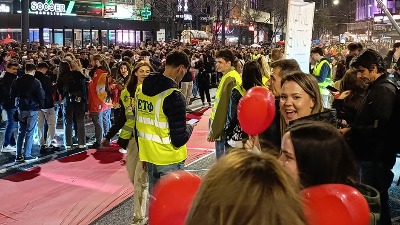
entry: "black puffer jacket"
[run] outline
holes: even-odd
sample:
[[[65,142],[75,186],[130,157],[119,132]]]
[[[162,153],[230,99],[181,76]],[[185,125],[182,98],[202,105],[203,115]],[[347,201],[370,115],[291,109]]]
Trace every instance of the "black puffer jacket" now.
[[[15,79],[17,79],[17,75],[16,75],[6,72],[3,78],[2,79],[0,89],[1,87],[1,91],[0,94],[3,96],[0,96],[3,102],[3,105],[4,109],[15,109],[16,107],[15,103],[15,99],[11,98],[10,93],[12,84]]]
[[[176,147],[180,147],[186,144],[190,137],[193,130],[191,126],[186,124],[186,103],[185,98],[180,91],[174,91],[172,94],[165,98],[163,105],[163,109],[164,113],[167,117],[170,131],[171,143]],[[154,96],[168,89],[173,88],[179,88],[175,81],[161,74],[157,73],[149,76],[145,79],[143,83],[142,90],[143,94],[150,96]]]

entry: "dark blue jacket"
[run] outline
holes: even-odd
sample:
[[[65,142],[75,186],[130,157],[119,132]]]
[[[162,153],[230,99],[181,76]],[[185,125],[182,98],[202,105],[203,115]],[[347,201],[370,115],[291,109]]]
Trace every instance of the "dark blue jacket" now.
[[[11,98],[16,100],[17,105],[20,111],[37,111],[43,108],[44,104],[45,96],[42,86],[39,80],[37,80],[33,75],[26,74],[18,78],[12,83],[11,92]]]
[[[174,146],[178,148],[186,144],[190,137],[193,130],[191,126],[186,124],[186,101],[184,95],[179,91],[174,91],[172,94],[165,98],[163,105],[163,109],[164,113],[167,117],[170,131],[171,142]],[[143,94],[150,96],[154,96],[168,89],[173,88],[178,88],[177,83],[171,79],[161,74],[157,74],[151,75],[146,78],[143,83],[142,90]]]
[[[17,79],[17,75],[6,72],[4,76],[1,81],[0,89],[0,93],[2,101],[2,102],[4,109],[15,109],[16,107],[15,103],[15,99],[10,97],[11,86],[14,80]]]

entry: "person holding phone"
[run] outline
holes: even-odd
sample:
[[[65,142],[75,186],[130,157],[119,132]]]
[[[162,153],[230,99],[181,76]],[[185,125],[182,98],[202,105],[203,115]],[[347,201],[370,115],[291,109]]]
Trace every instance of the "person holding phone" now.
[[[170,172],[182,170],[188,154],[186,145],[192,133],[194,126],[186,123],[186,101],[184,96],[178,88],[178,84],[182,79],[190,65],[189,59],[186,53],[182,51],[173,51],[167,57],[165,70],[163,74],[157,74],[149,76],[143,81],[143,85],[137,89],[135,100],[136,114],[136,126],[139,148],[139,157],[140,161],[146,162],[149,180],[149,192],[151,193],[154,186],[160,178]]]

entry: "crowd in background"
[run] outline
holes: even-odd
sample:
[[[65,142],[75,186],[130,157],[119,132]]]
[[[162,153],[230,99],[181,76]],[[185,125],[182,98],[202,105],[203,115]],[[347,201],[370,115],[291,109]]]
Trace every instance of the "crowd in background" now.
[[[392,169],[394,165],[398,148],[394,135],[398,122],[397,91],[398,69],[400,65],[400,44],[396,43],[384,57],[377,51],[366,47],[359,43],[349,43],[345,49],[337,46],[313,47],[310,52],[310,71],[302,72],[295,59],[285,59],[282,47],[271,49],[265,48],[235,47],[224,49],[207,46],[192,46],[148,44],[145,48],[91,48],[78,50],[69,47],[49,48],[34,46],[29,50],[24,46],[4,46],[0,55],[1,89],[1,101],[7,122],[2,151],[16,151],[16,162],[36,160],[41,152],[31,152],[36,129],[42,151],[57,151],[62,147],[84,149],[88,148],[85,126],[85,115],[90,118],[95,128],[94,144],[88,147],[97,149],[107,145],[120,129],[122,133],[131,115],[128,108],[133,105],[124,101],[124,89],[132,99],[137,88],[145,81],[156,79],[152,74],[181,73],[181,68],[185,70],[178,82],[187,108],[198,95],[204,107],[212,107],[209,132],[207,140],[215,143],[217,163],[206,176],[187,220],[187,224],[214,224],[218,221],[231,221],[223,224],[245,224],[248,220],[255,224],[267,224],[264,211],[249,208],[242,201],[266,201],[285,202],[283,209],[287,211],[284,217],[277,215],[276,220],[296,224],[306,224],[304,216],[300,209],[299,189],[322,184],[341,183],[361,189],[368,189],[372,199],[379,191],[381,207],[376,210],[371,208],[371,213],[381,214],[380,221],[383,225],[391,224],[388,201],[388,190],[393,180]],[[257,86],[267,88],[275,95],[276,115],[271,126],[261,134],[254,136],[246,134],[241,128],[237,115],[238,103],[247,90]],[[62,144],[55,139],[58,115],[62,116],[65,134]],[[178,51],[183,52],[180,57],[189,56],[189,65],[184,59],[172,67],[167,57]],[[214,104],[211,99],[210,87],[217,87]],[[129,148],[131,135],[123,145]],[[130,175],[133,183],[137,182],[134,172]],[[18,123],[18,136],[13,135]],[[241,213],[224,213],[226,209],[235,212]],[[210,215],[219,210],[217,217]],[[225,185],[213,181],[225,181]],[[267,175],[271,180],[262,180]],[[264,205],[266,211],[273,210]],[[253,188],[259,192],[247,191]],[[267,190],[261,192],[257,187]],[[226,208],[227,200],[230,207]]]

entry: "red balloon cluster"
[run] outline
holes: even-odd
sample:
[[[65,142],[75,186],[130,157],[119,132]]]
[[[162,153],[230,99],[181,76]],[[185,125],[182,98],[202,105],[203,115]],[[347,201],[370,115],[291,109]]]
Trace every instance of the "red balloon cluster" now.
[[[161,178],[159,182],[155,185],[152,198],[150,202],[149,215],[149,224],[154,225],[163,225],[167,224],[184,225],[186,217],[194,198],[201,183],[201,178],[194,174],[184,171],[178,171],[169,174]]]
[[[238,117],[239,123],[241,127],[244,132],[250,135],[257,135],[263,132],[270,126],[274,119],[276,114],[275,99],[274,95],[268,91],[268,89],[264,87],[257,86],[252,88],[246,92],[239,102],[238,107]]]
[[[305,213],[309,225],[368,225],[370,222],[370,212],[368,204],[365,198],[359,191],[352,187],[341,184],[327,184],[323,185],[320,185],[307,188],[302,191],[302,194],[305,205]]]

